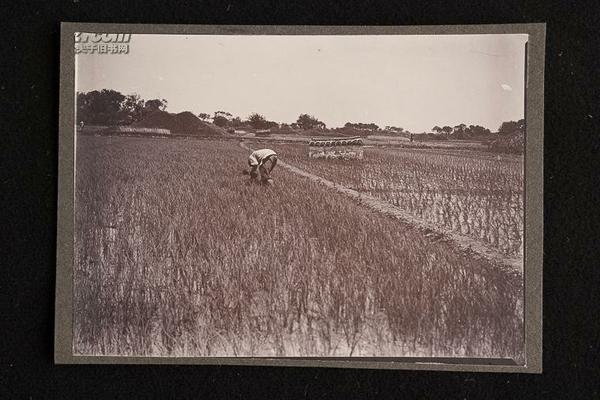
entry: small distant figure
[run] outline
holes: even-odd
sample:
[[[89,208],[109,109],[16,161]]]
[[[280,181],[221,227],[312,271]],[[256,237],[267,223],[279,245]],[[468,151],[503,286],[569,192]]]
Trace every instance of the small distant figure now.
[[[84,121],[82,120],[79,125],[80,125],[80,130],[83,131],[84,127]]]
[[[273,184],[272,179],[270,175],[277,163],[277,155],[272,149],[260,149],[251,153],[248,159],[249,171],[244,170],[244,174],[249,174],[251,182],[255,181],[259,183],[268,184]],[[268,169],[266,163],[270,163]]]
[[[410,133],[410,142],[413,142],[413,133]]]

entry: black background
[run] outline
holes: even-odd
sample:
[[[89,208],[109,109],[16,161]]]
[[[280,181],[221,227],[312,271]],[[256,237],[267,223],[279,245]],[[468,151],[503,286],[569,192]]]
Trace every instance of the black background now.
[[[598,215],[598,194],[590,189],[600,184],[597,166],[600,130],[599,40],[600,8],[597,1],[565,2],[518,1],[472,2],[411,1],[333,2],[226,1],[218,2],[190,1],[95,1],[77,0],[68,2],[3,2],[0,6],[1,29],[0,44],[0,67],[1,163],[0,173],[2,209],[0,269],[0,398],[251,398],[347,398],[351,397],[434,398],[600,398],[599,274],[598,229],[593,217]],[[89,22],[228,24],[400,25],[547,22],[547,36],[545,90],[545,252],[544,279],[544,374],[535,375],[288,368],[193,366],[55,366],[52,359],[55,264],[59,64],[60,21]]]

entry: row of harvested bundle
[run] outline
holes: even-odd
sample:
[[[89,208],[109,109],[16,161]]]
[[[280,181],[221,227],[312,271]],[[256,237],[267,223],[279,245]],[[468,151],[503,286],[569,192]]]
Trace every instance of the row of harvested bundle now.
[[[320,147],[346,146],[352,146],[354,145],[359,146],[363,144],[362,139],[358,138],[351,138],[347,139],[343,139],[321,140],[322,139],[316,140],[312,140],[309,142],[309,146]]]

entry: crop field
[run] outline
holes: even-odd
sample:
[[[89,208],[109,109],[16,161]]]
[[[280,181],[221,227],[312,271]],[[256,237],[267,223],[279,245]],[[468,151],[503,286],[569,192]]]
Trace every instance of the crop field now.
[[[524,211],[523,182],[523,159],[518,156],[503,156],[466,151],[366,148],[364,159],[359,161],[335,160],[309,160],[304,145],[285,144],[274,147],[288,162],[345,186],[384,200],[442,228],[471,237],[508,256],[523,256]]]
[[[523,360],[523,277],[483,261],[473,259],[446,243],[432,240],[416,229],[393,218],[376,213],[331,190],[279,167],[274,170],[275,186],[250,185],[241,173],[249,154],[234,141],[77,136],[74,292],[74,354],[82,355],[211,356],[417,356],[504,357]],[[377,195],[418,215],[485,240],[507,254],[522,252],[522,164],[477,156],[460,158],[456,155],[369,149],[364,165],[308,159],[298,145],[273,145],[281,159],[337,181]]]

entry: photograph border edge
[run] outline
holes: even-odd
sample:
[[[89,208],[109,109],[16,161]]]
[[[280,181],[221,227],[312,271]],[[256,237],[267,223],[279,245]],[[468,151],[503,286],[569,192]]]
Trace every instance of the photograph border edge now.
[[[397,26],[369,26],[243,25],[193,25],[127,24],[61,22],[60,40],[60,70],[57,228],[54,349],[55,364],[179,364],[314,367],[489,372],[542,373],[543,203],[543,150],[545,49],[546,23],[516,24]],[[525,116],[527,129],[525,151],[525,219],[524,288],[525,365],[455,364],[434,362],[366,361],[359,359],[309,359],[172,357],[73,356],[72,335],[74,237],[75,108],[74,99],[75,82],[74,45],[74,33],[82,31],[102,33],[112,32],[148,34],[226,34],[347,35],[362,35],[493,34],[528,34]]]

